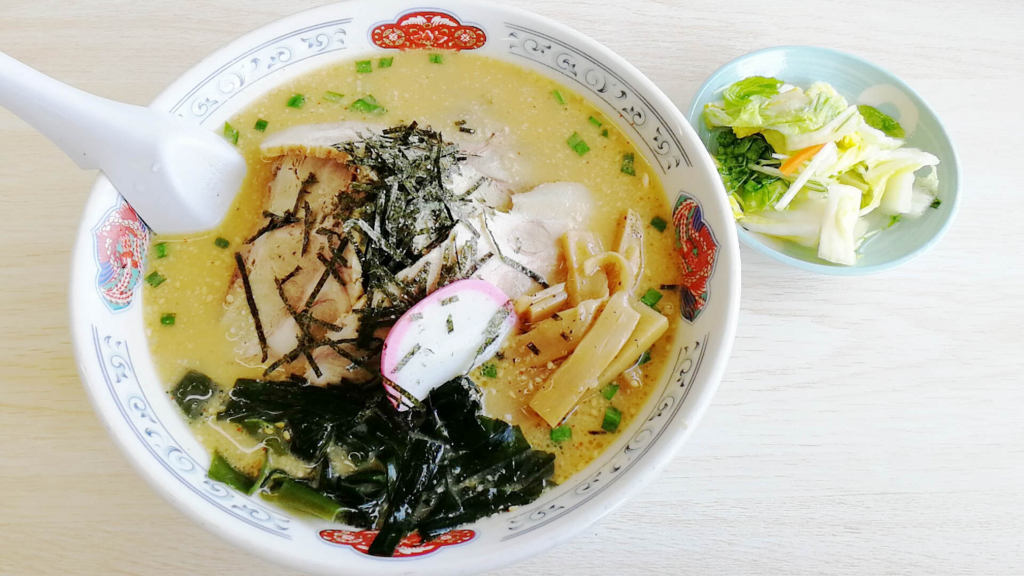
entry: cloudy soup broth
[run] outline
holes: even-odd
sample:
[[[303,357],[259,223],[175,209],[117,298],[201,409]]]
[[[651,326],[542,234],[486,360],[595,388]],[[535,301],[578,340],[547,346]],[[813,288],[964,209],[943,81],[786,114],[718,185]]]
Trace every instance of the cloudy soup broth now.
[[[230,119],[223,131],[248,162],[247,180],[220,228],[197,236],[155,236],[149,253],[143,309],[149,343],[160,377],[214,460],[211,477],[314,516],[394,534],[434,535],[468,521],[532,501],[547,487],[565,481],[601,454],[636,419],[665,369],[679,318],[679,277],[670,207],[657,175],[626,135],[590,103],[570,88],[515,65],[470,54],[409,51],[324,67],[276,88]],[[396,500],[410,466],[423,471],[421,485],[454,498],[415,500],[416,519],[397,519]],[[458,291],[469,279],[483,279],[509,298],[495,309],[518,320],[514,324],[487,308],[469,309],[475,293]],[[414,338],[416,322],[448,323],[430,342],[392,342],[395,323],[407,323]],[[466,354],[460,346],[477,354],[460,372],[431,364],[433,356]],[[481,445],[500,446],[478,470],[471,461]],[[457,298],[428,301],[437,290],[450,290]],[[387,353],[401,348],[403,357],[388,368]],[[421,301],[424,313],[405,314]],[[388,543],[371,552],[388,555]]]

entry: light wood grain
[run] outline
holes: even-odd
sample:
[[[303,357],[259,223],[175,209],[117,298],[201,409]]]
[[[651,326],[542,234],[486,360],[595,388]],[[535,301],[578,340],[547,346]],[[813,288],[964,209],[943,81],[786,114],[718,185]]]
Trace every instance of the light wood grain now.
[[[868,278],[825,279],[788,269],[749,250],[743,249],[743,303],[735,352],[715,403],[687,446],[650,488],[568,545],[497,574],[884,574],[1019,574],[1024,564],[1024,255],[1024,190],[1021,186],[1024,76],[1024,5],[1016,0],[956,1],[766,2],[576,1],[517,0],[515,4],[558,19],[598,39],[631,61],[684,107],[704,77],[733,57],[756,48],[787,43],[817,44],[854,52],[894,71],[922,93],[945,120],[960,152],[964,171],[964,205],[950,234],[935,250],[894,272]],[[220,542],[173,509],[138,478],[95,417],[75,373],[67,329],[66,294],[72,236],[93,175],[81,171],[23,123],[0,109],[0,246],[0,418],[5,446],[0,462],[0,574],[289,574]],[[62,80],[109,97],[142,104],[203,56],[248,29],[318,3],[302,0],[195,1],[117,0],[15,2],[0,1],[0,49]]]

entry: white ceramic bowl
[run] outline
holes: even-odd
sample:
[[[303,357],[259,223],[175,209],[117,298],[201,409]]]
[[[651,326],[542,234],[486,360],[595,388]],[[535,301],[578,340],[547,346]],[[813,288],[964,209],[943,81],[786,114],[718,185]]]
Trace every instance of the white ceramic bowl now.
[[[725,368],[735,332],[740,294],[740,264],[736,232],[720,181],[699,139],[681,114],[658,88],[620,57],[578,32],[527,12],[461,0],[442,0],[430,9],[413,0],[351,2],[325,6],[282,19],[243,36],[196,65],[159,95],[151,106],[213,129],[272,87],[325,64],[398,47],[468,49],[536,71],[574,88],[595,103],[631,137],[659,173],[672,203],[680,256],[688,267],[681,338],[671,366],[641,414],[600,459],[529,506],[482,520],[427,545],[401,547],[396,558],[376,558],[359,551],[364,535],[318,520],[298,517],[205,478],[210,457],[193,436],[156,375],[147,345],[139,297],[149,231],[103,176],[97,179],[85,209],[74,250],[70,299],[73,342],[82,379],[100,418],[136,468],[166,499],[203,526],[241,548],[296,569],[316,574],[464,574],[493,569],[538,553],[570,538],[637,492],[679,449],[709,404]]]

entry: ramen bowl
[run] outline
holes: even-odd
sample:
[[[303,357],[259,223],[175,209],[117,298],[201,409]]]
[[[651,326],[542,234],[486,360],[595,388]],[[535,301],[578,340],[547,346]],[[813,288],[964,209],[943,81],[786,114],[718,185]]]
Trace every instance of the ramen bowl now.
[[[554,22],[526,12],[474,2],[446,1],[431,7],[409,1],[336,3],[288,17],[241,37],[193,67],[158,96],[151,106],[213,130],[221,130],[228,118],[270,90],[312,70],[340,61],[402,49],[469,50],[546,75],[583,94],[632,139],[661,179],[673,210],[670,228],[685,275],[672,310],[682,315],[669,363],[644,408],[604,454],[581,472],[527,505],[471,523],[426,542],[410,537],[400,544],[394,557],[380,558],[365,553],[374,533],[291,513],[207,478],[210,456],[190,430],[158,376],[147,345],[140,289],[151,232],[105,178],[98,177],[86,206],[74,249],[71,289],[72,336],[82,381],[101,420],[141,475],[172,504],[207,529],[244,550],[303,572],[322,574],[466,574],[494,569],[526,558],[567,540],[625,501],[671,460],[708,407],[728,360],[737,321],[740,288],[738,240],[721,183],[697,135],[665,95],[628,63],[588,37]]]
[[[691,103],[688,116],[690,122],[706,144],[711,134],[701,116],[706,105],[719,99],[720,90],[732,83],[751,76],[776,77],[792,85],[805,86],[820,81],[829,83],[852,104],[866,104],[875,107],[899,121],[906,132],[906,145],[934,154],[941,161],[936,168],[939,181],[938,198],[941,203],[917,219],[906,219],[897,226],[866,241],[857,253],[861,256],[854,266],[845,266],[831,263],[818,257],[816,248],[809,248],[781,239],[748,231],[737,225],[738,236],[746,245],[763,254],[790,266],[816,273],[847,276],[869,274],[885,271],[910,261],[936,245],[949,228],[959,208],[960,166],[954,146],[943,124],[935,112],[915,90],[890,72],[862,58],[835,50],[811,46],[783,46],[754,51],[726,63],[703,83]]]

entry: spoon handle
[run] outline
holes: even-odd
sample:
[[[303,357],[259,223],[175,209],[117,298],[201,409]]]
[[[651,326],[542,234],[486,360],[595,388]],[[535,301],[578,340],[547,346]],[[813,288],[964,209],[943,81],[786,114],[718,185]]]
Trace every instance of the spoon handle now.
[[[207,230],[215,226],[225,215],[246,173],[246,163],[236,148],[222,137],[199,126],[185,123],[181,118],[150,108],[117,102],[93,95],[59,82],[0,52],[0,104],[21,118],[56,144],[82,169],[101,169],[114,186],[153,229],[160,233],[188,233]]]
[[[90,94],[60,82],[0,52],[0,105],[14,113],[60,147],[82,169],[102,168],[105,160],[115,147],[123,151],[132,149],[130,144],[137,143],[138,138],[130,133],[131,128],[142,128],[136,124],[152,112],[142,107],[120,103]]]

